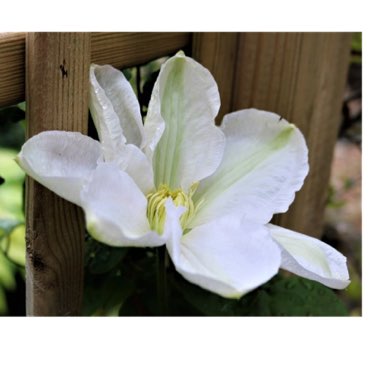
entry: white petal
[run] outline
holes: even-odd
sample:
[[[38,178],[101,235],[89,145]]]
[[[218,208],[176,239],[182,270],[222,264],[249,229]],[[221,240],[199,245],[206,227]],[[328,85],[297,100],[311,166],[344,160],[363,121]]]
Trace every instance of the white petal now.
[[[308,172],[307,149],[304,139],[300,131],[275,114],[254,109],[250,109],[231,113],[223,118],[222,129],[226,136],[226,147],[222,162],[215,173],[210,177],[201,182],[199,189],[194,196],[194,200],[200,204],[197,214],[192,222],[193,226],[200,224],[229,213],[237,213],[242,216],[247,215],[258,223],[266,224],[274,213],[285,212],[294,199],[296,191],[300,189]]]
[[[152,163],[142,151],[136,146],[132,144],[128,144],[123,147],[114,161],[111,161],[114,163],[122,170],[128,173],[144,194],[148,194],[150,192],[154,189],[154,181]]]
[[[120,168],[128,173],[138,185],[145,194],[153,189],[153,169],[150,161],[138,147],[142,141],[142,120],[139,105],[136,97],[131,86],[122,73],[109,65],[101,66],[95,65],[91,65],[90,74],[90,107],[93,118],[99,134],[106,161],[116,163]]]
[[[346,258],[334,248],[319,240],[284,228],[269,224],[268,226],[272,236],[275,240],[282,248],[282,262],[281,267],[300,276],[317,281],[329,287],[337,289],[343,289],[349,285],[349,274],[347,269]]]
[[[142,120],[139,105],[136,97],[131,86],[122,73],[109,65],[100,66],[92,64],[90,68],[90,110],[102,144],[104,148],[106,159],[111,161],[121,146],[127,142],[136,146],[140,146],[142,139]]]
[[[279,246],[274,242],[265,226],[258,225],[246,220],[240,220],[236,218],[223,218],[195,228],[183,236],[181,241],[177,236],[177,240],[168,245],[168,250],[178,272],[187,280],[221,296],[232,298],[238,298],[266,282],[277,273],[280,265],[281,258]]]
[[[98,240],[104,243],[114,246],[158,246],[164,244],[165,240],[165,236],[161,236],[151,230],[146,215],[147,202],[146,198],[139,188],[128,174],[122,171],[114,164],[109,163],[100,164],[93,174],[91,180],[84,188],[81,195],[82,201],[82,206],[85,212],[87,228],[91,235]]]
[[[210,175],[215,171],[221,160],[224,148],[224,135],[214,124],[214,119],[220,106],[220,99],[216,84],[209,71],[192,59],[180,53],[163,64],[154,88],[145,123],[145,127],[150,140],[144,143],[145,150],[149,153],[154,151],[153,162],[156,187],[160,184],[166,184],[173,189],[179,187],[186,190],[194,183]]]
[[[96,169],[97,163],[101,158],[101,146],[98,142],[77,132],[51,131],[46,131],[32,137],[24,144],[16,160],[22,169],[30,176],[40,183],[63,198],[80,206],[80,192],[85,180],[88,179],[92,171]]]

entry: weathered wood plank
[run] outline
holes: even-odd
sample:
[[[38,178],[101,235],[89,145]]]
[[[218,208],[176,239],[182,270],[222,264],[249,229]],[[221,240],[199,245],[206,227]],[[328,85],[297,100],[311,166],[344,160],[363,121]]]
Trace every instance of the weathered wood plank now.
[[[25,33],[0,33],[0,107],[19,103],[24,98],[25,86]]]
[[[301,191],[297,195],[295,201],[287,213],[276,217],[275,221],[284,226],[311,235],[320,236],[323,225],[323,215],[326,201],[331,161],[339,126],[344,87],[348,70],[351,33],[242,33],[239,39],[239,53],[237,60],[233,105],[233,110],[254,107],[276,112],[299,127],[305,136],[309,149],[310,172]]]
[[[221,98],[221,107],[218,115],[216,119],[219,124],[224,114],[231,112],[236,61],[239,33],[217,33],[213,32],[211,33],[194,33],[192,41],[192,56],[199,62],[210,70],[214,77],[218,85],[219,91]]]
[[[118,68],[126,67],[144,63],[156,58],[174,53],[178,50],[183,48],[190,43],[191,33],[175,32],[165,33],[161,32],[143,33],[122,33],[100,32],[98,33],[91,33],[91,47],[92,45],[91,58],[92,62],[100,64],[111,64]],[[26,33],[0,33],[0,107],[15,104],[25,99],[25,43]]]
[[[98,64],[110,64],[120,69],[126,67],[145,63],[149,61],[163,56],[172,54],[183,48],[190,43],[190,33],[176,32],[160,32],[150,33],[152,32],[134,33],[131,32],[127,33],[92,33],[92,46],[91,61]]]
[[[27,315],[76,315],[80,313],[82,300],[83,280],[84,239],[85,233],[83,214],[79,208],[57,196],[28,177],[27,186],[26,220],[27,228],[27,250],[26,261]],[[67,130],[87,133],[88,101],[88,76],[90,60],[90,35],[86,33],[28,33],[26,44],[26,62],[27,138],[44,130]]]

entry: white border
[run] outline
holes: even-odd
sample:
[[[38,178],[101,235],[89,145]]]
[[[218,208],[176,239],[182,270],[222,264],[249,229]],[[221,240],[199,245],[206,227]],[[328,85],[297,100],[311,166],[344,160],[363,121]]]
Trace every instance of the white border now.
[[[379,274],[378,219],[379,188],[377,184],[379,142],[378,91],[379,49],[377,25],[378,12],[362,2],[352,1],[281,1],[244,2],[237,0],[226,2],[204,1],[170,1],[138,2],[134,7],[124,1],[118,5],[111,0],[84,3],[77,1],[48,2],[44,11],[40,10],[42,1],[15,2],[1,5],[1,31],[73,30],[84,31],[106,30],[133,31],[179,30],[184,31],[236,30],[241,31],[363,31],[364,92],[363,135],[363,238],[364,316],[360,318],[106,318],[0,318],[0,377],[8,378],[73,379],[81,377],[95,379],[220,379],[337,379],[354,380],[369,376],[375,378],[378,371],[376,350],[370,344],[379,342]]]
[[[377,24],[377,14],[374,1],[371,9],[356,1],[350,0],[340,1],[326,0],[310,1],[298,0],[278,1],[268,0],[263,1],[225,0],[191,0],[186,1],[172,0],[149,0],[131,2],[112,0],[99,1],[58,0],[20,0],[16,2],[4,1],[1,6],[0,27],[1,31],[61,31],[65,30],[82,31],[172,31],[291,31],[295,30],[306,31],[340,31],[363,30],[369,18],[373,26]]]

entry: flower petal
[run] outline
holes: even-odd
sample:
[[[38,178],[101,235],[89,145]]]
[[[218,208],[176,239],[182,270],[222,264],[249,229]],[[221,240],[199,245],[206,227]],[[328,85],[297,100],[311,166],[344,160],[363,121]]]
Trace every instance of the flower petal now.
[[[133,180],[128,174],[122,171],[114,163],[103,163],[94,171],[91,179],[81,192],[82,204],[85,212],[87,228],[91,235],[96,239],[106,244],[114,246],[158,246],[165,243],[166,235],[159,235],[155,232],[151,231],[146,215],[147,199]]]
[[[187,280],[221,296],[232,298],[238,298],[266,282],[278,272],[281,260],[280,249],[271,237],[266,227],[255,224],[247,220],[240,220],[236,218],[223,218],[195,228],[186,234],[181,239],[177,236],[176,240],[167,243],[169,253],[178,272]]]
[[[254,109],[235,112],[227,115],[223,118],[222,129],[226,137],[226,147],[222,162],[214,174],[203,181],[194,196],[194,201],[199,204],[198,211],[190,225],[194,226],[208,222],[214,218],[231,213],[237,213],[242,216],[247,215],[258,223],[268,223],[274,213],[285,212],[294,199],[296,191],[300,189],[308,171],[307,148],[303,137],[300,131],[275,114]]]
[[[319,240],[284,228],[269,224],[268,226],[273,238],[282,248],[282,262],[281,267],[300,276],[317,281],[329,287],[337,289],[343,289],[349,285],[349,274],[347,269],[346,258],[334,248]]]
[[[25,143],[16,159],[21,168],[30,176],[43,185],[63,198],[80,206],[80,191],[85,181],[96,167],[98,162],[101,158],[102,153],[100,143],[78,132],[52,131],[47,131],[36,135],[31,138]]]
[[[210,72],[195,61],[179,52],[175,57],[168,60],[162,67],[153,91],[145,124],[150,141],[145,141],[144,148],[148,155],[154,151],[153,162],[156,186],[165,184],[172,188],[181,188],[187,191],[192,184],[210,175],[215,171],[221,160],[224,148],[224,135],[214,124],[214,119],[220,106],[220,99],[216,84]]]
[[[117,157],[113,162],[122,170],[128,173],[144,194],[151,192],[154,188],[154,181],[152,163],[142,151],[136,146],[132,144],[127,144],[122,148]]]
[[[107,161],[112,161],[114,157],[118,152],[120,147],[127,143],[140,146],[142,139],[142,128],[143,128],[139,105],[136,97],[131,86],[122,73],[118,70],[109,65],[100,66],[92,64],[90,68],[90,110],[102,144],[105,151],[105,156]]]

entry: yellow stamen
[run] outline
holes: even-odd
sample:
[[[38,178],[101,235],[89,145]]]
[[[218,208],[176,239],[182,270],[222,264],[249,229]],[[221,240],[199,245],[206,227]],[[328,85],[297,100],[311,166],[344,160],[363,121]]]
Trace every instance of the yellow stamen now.
[[[166,212],[165,205],[166,201],[169,197],[172,198],[173,202],[176,206],[182,206],[186,209],[181,216],[180,221],[182,228],[184,229],[187,222],[194,212],[194,204],[192,200],[192,196],[198,186],[198,182],[191,186],[189,193],[187,194],[181,189],[172,190],[166,185],[160,185],[158,190],[147,195],[148,204],[147,207],[147,215],[151,228],[161,234],[163,234],[166,217]]]

